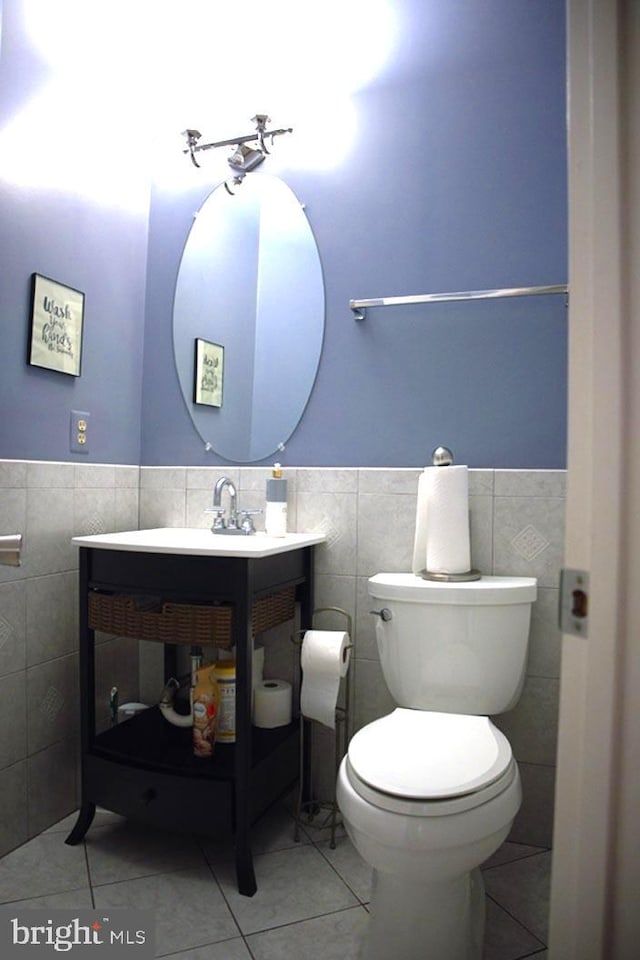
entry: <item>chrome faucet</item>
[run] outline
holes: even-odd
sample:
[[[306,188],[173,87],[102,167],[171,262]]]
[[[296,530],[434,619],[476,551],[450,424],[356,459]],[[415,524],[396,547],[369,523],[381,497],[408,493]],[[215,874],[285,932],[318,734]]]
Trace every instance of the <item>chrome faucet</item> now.
[[[217,481],[214,488],[213,501],[213,509],[212,511],[215,515],[212,530],[213,532],[230,531],[238,530],[237,503],[237,493],[235,485],[228,477],[222,476]],[[229,520],[225,523],[224,514],[224,509],[222,506],[222,494],[225,487],[228,491],[229,495]]]
[[[218,479],[214,487],[213,506],[205,511],[214,514],[214,520],[211,529],[212,533],[251,535],[256,533],[253,522],[252,516],[262,512],[261,510],[251,509],[238,510],[237,501],[237,493],[235,485],[229,478],[223,476]],[[225,488],[229,491],[229,518],[225,521],[225,510],[222,504],[222,494]]]

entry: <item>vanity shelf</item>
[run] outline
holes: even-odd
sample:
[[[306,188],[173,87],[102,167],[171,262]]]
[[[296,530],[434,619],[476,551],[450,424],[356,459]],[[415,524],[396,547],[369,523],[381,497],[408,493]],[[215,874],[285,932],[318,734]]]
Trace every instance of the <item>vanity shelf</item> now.
[[[310,627],[313,607],[313,550],[322,537],[268,555],[246,556],[176,552],[120,548],[106,537],[76,538],[80,551],[80,675],[82,775],[80,813],[66,843],[79,844],[90,827],[97,805],[134,819],[167,829],[234,837],[238,886],[240,893],[251,896],[257,891],[250,846],[250,825],[298,779],[301,735],[308,755],[309,723],[295,723],[272,730],[257,729],[251,725],[252,655],[254,635],[292,617],[299,603],[301,630]],[[164,643],[166,680],[175,671],[175,654],[180,644],[207,644],[236,649],[236,743],[216,743],[212,758],[193,757],[190,728],[178,728],[166,722],[156,705],[100,733],[96,729],[95,630]],[[303,770],[303,791],[310,796],[309,769]],[[141,604],[138,597],[154,598]]]

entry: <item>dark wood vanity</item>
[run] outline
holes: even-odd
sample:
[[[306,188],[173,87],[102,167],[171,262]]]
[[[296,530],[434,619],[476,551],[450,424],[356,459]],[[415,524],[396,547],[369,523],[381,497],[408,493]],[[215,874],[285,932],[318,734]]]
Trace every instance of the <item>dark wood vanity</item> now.
[[[301,726],[296,718],[289,726],[260,730],[251,724],[253,633],[257,608],[278,608],[268,624],[289,616],[287,604],[299,603],[301,630],[310,626],[313,607],[313,548],[323,537],[304,537],[276,553],[239,555],[243,546],[234,543],[229,555],[177,552],[138,543],[134,548],[119,549],[118,535],[76,538],[79,549],[81,757],[81,805],[78,818],[66,842],[77,845],[89,829],[97,806],[161,828],[204,834],[234,836],[238,889],[243,894],[251,896],[257,891],[250,844],[250,829],[253,822],[298,779]],[[101,732],[96,731],[95,631],[105,626],[96,616],[96,600],[124,604],[140,595],[160,597],[162,611],[223,612],[236,654],[236,743],[216,744],[212,758],[193,757],[191,730],[167,724],[156,705]],[[165,654],[165,680],[174,674],[178,645],[186,640],[171,634],[173,621],[163,612],[147,616],[139,632],[163,643]],[[158,617],[164,629],[148,632],[149,616]],[[309,795],[308,770],[303,775],[304,794]],[[309,737],[306,721],[301,736]],[[138,627],[123,628],[127,636]]]

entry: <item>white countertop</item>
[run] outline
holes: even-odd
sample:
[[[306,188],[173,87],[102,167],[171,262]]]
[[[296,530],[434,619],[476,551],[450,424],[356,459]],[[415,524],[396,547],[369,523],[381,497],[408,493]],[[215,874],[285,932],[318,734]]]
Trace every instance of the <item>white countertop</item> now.
[[[261,558],[321,543],[327,539],[323,533],[290,533],[282,538],[270,537],[262,533],[247,535],[213,534],[209,529],[181,528],[156,528],[152,529],[128,531],[116,533],[74,537],[71,542],[81,547],[113,550],[170,554],[181,554],[220,557]]]

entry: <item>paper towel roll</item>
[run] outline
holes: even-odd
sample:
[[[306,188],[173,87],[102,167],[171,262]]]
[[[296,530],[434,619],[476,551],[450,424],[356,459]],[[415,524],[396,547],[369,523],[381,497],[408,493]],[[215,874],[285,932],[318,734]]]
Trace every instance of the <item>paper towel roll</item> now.
[[[426,569],[432,573],[457,574],[469,572],[471,566],[470,557],[469,510],[468,493],[468,467],[449,465],[428,468],[429,473],[428,516],[426,544]]]
[[[420,575],[426,566],[426,555],[428,520],[429,493],[431,476],[429,468],[425,468],[419,477],[418,486],[416,517],[412,571],[414,575]]]
[[[335,729],[335,714],[341,678],[347,674],[350,658],[350,638],[346,632],[334,631],[308,630],[303,637],[301,657],[302,676],[301,699],[300,707],[303,715],[308,718],[317,720],[326,726]]]
[[[256,687],[254,693],[254,713],[253,722],[256,727],[269,729],[288,725],[292,719],[292,688],[290,683],[284,680],[268,679],[260,682]]]

